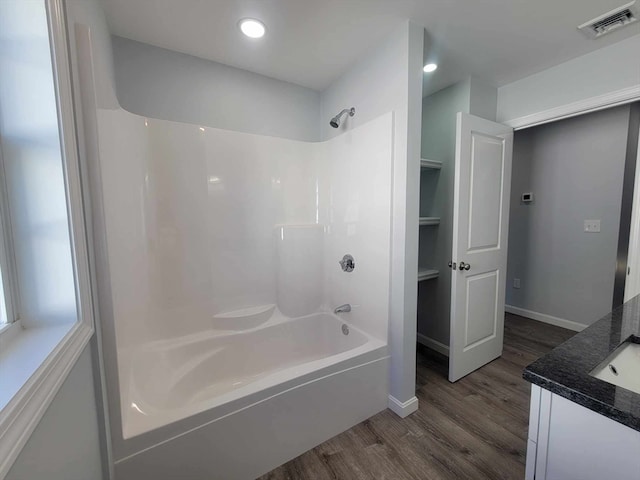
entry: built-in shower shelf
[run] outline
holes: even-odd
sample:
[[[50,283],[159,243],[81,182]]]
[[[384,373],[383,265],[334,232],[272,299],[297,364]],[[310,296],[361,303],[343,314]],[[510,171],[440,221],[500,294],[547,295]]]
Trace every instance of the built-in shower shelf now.
[[[422,269],[421,267],[418,271],[418,282],[437,278],[439,275],[439,271],[434,269]]]
[[[441,161],[426,159],[421,159],[420,164],[421,164],[421,168],[438,170],[442,168],[442,163]]]
[[[439,225],[440,223],[440,218],[438,217],[420,217],[419,221],[419,225],[422,226],[430,226]]]

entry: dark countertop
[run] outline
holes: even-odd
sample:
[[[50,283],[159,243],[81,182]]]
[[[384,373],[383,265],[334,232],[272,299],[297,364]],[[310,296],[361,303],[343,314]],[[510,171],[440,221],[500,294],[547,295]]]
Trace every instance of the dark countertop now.
[[[524,369],[523,378],[530,382],[636,430],[640,432],[640,394],[636,393],[603,381],[589,375],[591,371],[610,355],[619,345],[631,337],[640,337],[640,296],[637,296],[590,326]]]

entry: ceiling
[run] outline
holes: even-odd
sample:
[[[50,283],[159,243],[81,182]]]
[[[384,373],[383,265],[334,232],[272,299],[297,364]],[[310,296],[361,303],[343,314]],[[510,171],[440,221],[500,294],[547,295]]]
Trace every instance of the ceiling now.
[[[621,5],[627,0],[102,0],[110,29],[113,34],[237,67],[321,91],[325,89],[370,49],[379,43],[405,20],[409,19],[426,28],[428,48],[424,60],[437,62],[440,67],[435,73],[425,76],[425,93],[433,92],[471,74],[499,86],[640,33],[640,22],[595,40],[586,39],[576,26]],[[262,40],[250,40],[240,33],[236,22],[245,17],[258,18],[266,24],[267,33]]]

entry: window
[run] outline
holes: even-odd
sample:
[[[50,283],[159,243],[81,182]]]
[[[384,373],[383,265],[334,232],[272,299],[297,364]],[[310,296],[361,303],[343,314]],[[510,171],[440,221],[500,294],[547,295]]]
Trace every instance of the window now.
[[[93,333],[93,320],[84,217],[71,89],[67,35],[62,0],[0,0],[0,379],[0,479],[6,474]]]
[[[2,280],[2,273],[0,270],[0,328],[4,327],[5,325],[9,323],[8,318],[6,305],[5,294],[4,282]],[[1,264],[0,267],[1,269]]]
[[[2,156],[2,144],[0,139],[0,331],[4,330],[10,324],[17,320],[17,316],[15,312],[15,299],[17,296],[15,288],[13,255],[11,247],[10,229],[9,225],[5,183]]]
[[[6,326],[14,320],[8,310],[8,304],[10,304],[10,291],[9,293],[10,283],[4,278],[6,274],[7,269],[2,261],[0,261],[0,329]],[[0,243],[0,258],[4,259],[6,257],[4,253],[7,249]],[[0,238],[3,234],[4,228],[0,233]]]
[[[12,0],[0,4],[0,44],[3,54],[0,59],[0,146],[2,150],[4,198],[2,199],[5,240],[14,247],[5,257],[16,262],[16,289],[20,293],[17,311],[23,328],[41,327],[75,323],[77,319],[71,238],[69,225],[68,204],[57,92],[52,58],[46,7],[44,0],[24,2]],[[12,276],[4,276],[4,287],[14,288],[6,280]]]

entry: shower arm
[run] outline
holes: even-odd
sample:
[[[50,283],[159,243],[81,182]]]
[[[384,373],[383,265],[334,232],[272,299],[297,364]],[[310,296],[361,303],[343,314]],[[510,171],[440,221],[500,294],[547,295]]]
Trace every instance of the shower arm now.
[[[346,113],[348,113],[349,116],[352,117],[355,115],[355,108],[353,107],[349,108],[346,108],[341,111],[336,117],[340,118]]]
[[[356,108],[352,107],[351,108],[347,108],[343,109],[340,113],[333,117],[329,123],[334,128],[338,128],[340,124],[340,120],[345,113],[347,113],[352,118],[355,114],[355,109]]]

